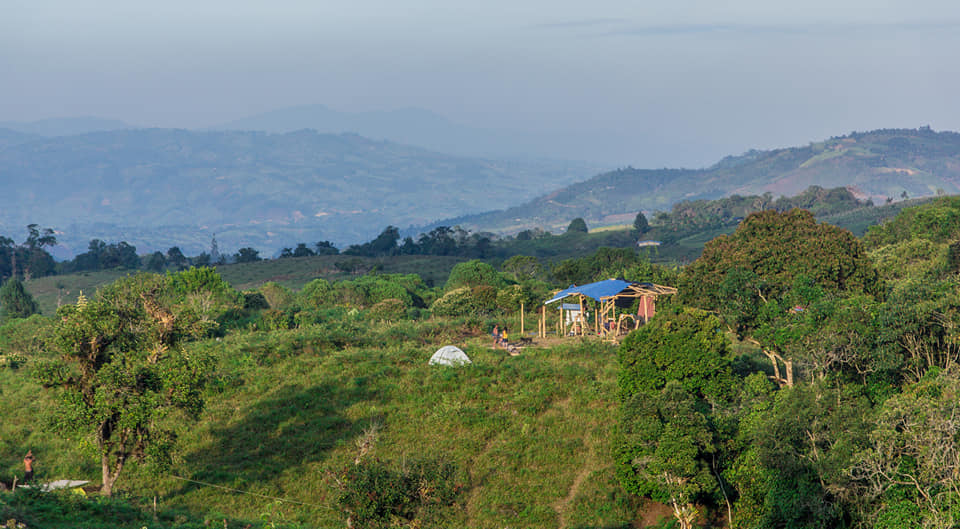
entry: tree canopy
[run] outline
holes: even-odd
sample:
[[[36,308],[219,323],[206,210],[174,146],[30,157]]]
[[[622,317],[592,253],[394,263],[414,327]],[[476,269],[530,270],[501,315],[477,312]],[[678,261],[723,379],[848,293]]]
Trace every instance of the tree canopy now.
[[[202,271],[189,271],[165,276],[142,274],[122,279],[100,290],[94,298],[60,308],[53,341],[60,353],[59,359],[40,364],[35,372],[44,386],[55,390],[59,405],[51,414],[51,421],[59,431],[91,438],[99,453],[102,472],[102,493],[109,495],[127,462],[144,459],[162,465],[168,462],[175,437],[175,422],[195,418],[203,407],[202,389],[210,374],[211,363],[206,355],[195,352],[187,355],[181,347],[183,342],[205,336],[216,327],[215,315],[206,311],[210,303],[197,303],[198,296],[222,296],[221,281]]]

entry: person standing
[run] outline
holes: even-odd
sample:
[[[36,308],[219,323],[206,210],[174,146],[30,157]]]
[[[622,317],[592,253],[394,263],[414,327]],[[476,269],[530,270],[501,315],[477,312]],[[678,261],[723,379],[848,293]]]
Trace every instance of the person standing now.
[[[32,481],[34,475],[33,466],[35,459],[32,453],[32,450],[28,450],[28,452],[25,456],[23,462],[25,469],[24,479],[24,483]]]

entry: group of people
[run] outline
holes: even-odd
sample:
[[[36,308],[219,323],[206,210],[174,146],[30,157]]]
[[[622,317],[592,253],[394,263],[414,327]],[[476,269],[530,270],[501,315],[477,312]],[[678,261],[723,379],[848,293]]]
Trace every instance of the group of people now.
[[[505,325],[501,331],[498,324],[493,326],[492,334],[494,341],[495,345],[501,347],[508,348],[509,344],[508,337],[508,330]]]
[[[499,325],[495,325],[491,333],[494,339],[495,346],[505,349],[511,356],[517,356],[520,352],[520,348],[517,346],[510,343],[508,339],[508,330],[506,326],[500,329]]]

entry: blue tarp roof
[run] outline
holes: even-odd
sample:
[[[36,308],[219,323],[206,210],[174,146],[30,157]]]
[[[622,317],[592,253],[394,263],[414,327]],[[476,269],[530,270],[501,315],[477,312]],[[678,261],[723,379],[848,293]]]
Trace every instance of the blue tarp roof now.
[[[593,299],[599,302],[603,298],[608,298],[621,292],[633,283],[627,281],[616,279],[610,279],[579,286],[573,286],[556,294],[550,299],[544,302],[545,305],[553,303],[571,295],[580,294]]]

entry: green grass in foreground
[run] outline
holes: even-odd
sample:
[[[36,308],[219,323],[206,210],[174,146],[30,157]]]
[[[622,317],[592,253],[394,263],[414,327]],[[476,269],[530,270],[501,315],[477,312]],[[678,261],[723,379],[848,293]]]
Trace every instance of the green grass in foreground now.
[[[447,321],[403,322],[378,328],[356,328],[353,345],[341,348],[330,343],[331,327],[322,325],[289,331],[240,333],[193,345],[211,350],[221,362],[208,397],[208,406],[198,424],[183,426],[181,458],[170,472],[156,476],[134,466],[118,482],[119,494],[137,504],[148,505],[156,495],[159,512],[189,513],[190,519],[221,519],[255,522],[266,512],[275,520],[311,527],[343,527],[328,471],[350,464],[356,454],[355,440],[376,423],[382,430],[371,456],[398,463],[409,458],[436,458],[456,464],[464,487],[454,506],[444,508],[424,526],[493,528],[622,527],[633,522],[637,505],[624,494],[614,478],[610,439],[616,419],[616,353],[613,347],[595,342],[576,343],[548,349],[529,349],[516,358],[488,348],[486,337],[474,337],[478,326]],[[3,443],[0,454],[14,472],[26,438],[42,463],[43,477],[100,480],[95,458],[85,444],[45,435],[31,420],[48,401],[29,378],[29,369],[0,371],[1,386],[22,388],[4,399]],[[427,366],[427,361],[436,348],[447,343],[459,344],[475,362],[462,368]],[[174,475],[218,486],[185,482]],[[216,487],[226,487],[251,493],[241,494]],[[264,496],[296,501],[279,503]]]

